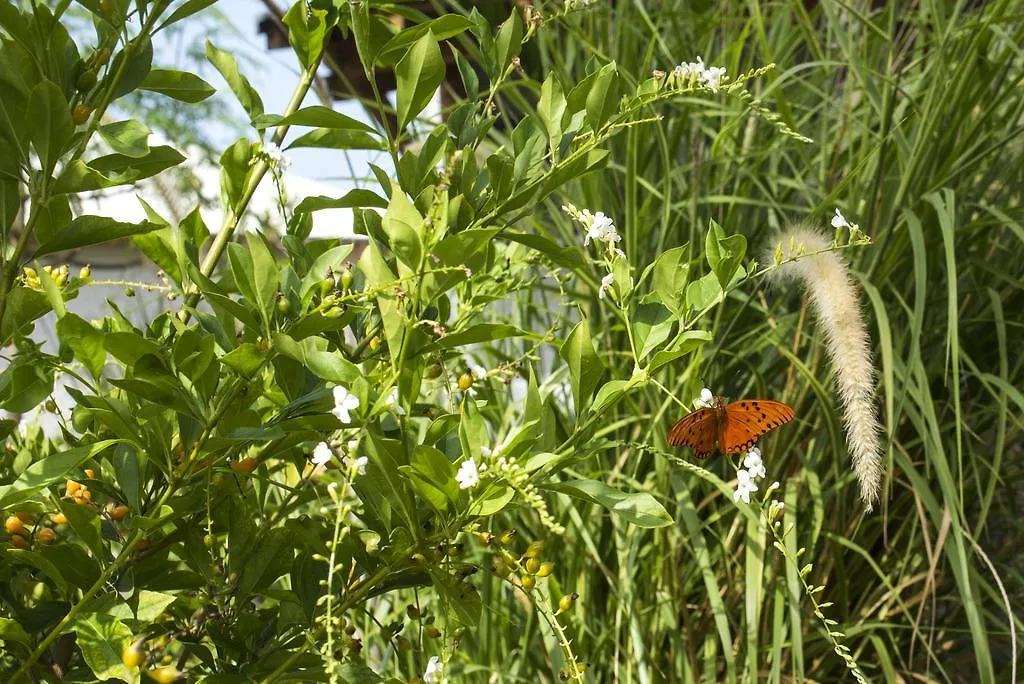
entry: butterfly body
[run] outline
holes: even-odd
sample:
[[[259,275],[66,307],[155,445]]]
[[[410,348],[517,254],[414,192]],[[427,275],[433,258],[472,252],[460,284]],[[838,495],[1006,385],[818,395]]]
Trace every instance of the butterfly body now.
[[[743,400],[725,404],[719,396],[714,396],[707,406],[699,408],[678,421],[668,433],[668,443],[673,446],[684,445],[690,447],[698,458],[707,458],[716,448],[728,454],[738,453],[750,450],[761,436],[773,429],[791,421],[795,416],[795,411],[783,403],[767,400]]]

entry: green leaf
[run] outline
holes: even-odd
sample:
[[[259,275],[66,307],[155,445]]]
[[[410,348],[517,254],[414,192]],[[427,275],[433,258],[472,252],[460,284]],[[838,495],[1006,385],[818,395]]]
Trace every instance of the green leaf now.
[[[495,514],[501,511],[511,502],[515,495],[515,490],[508,486],[491,484],[482,495],[474,499],[467,512],[468,515],[473,516],[487,517]]]
[[[264,361],[265,355],[258,350],[257,346],[253,343],[242,343],[235,349],[221,357],[221,362],[231,368],[244,377],[250,377],[260,368]]]
[[[0,618],[0,641],[8,643],[17,642],[29,648],[32,644],[31,638],[17,621],[9,618]]]
[[[32,464],[22,472],[16,481],[8,485],[0,486],[0,509],[8,507],[29,499],[42,488],[63,480],[69,472],[121,440],[106,440],[96,443],[74,448],[60,453],[50,455]]]
[[[168,594],[146,590],[140,590],[137,599],[137,607],[135,611],[136,619],[144,623],[150,623],[154,621],[162,615],[167,607],[175,601],[176,597]]]
[[[63,499],[58,502],[70,525],[89,550],[93,557],[98,561],[104,560],[105,556],[100,531],[100,519],[96,512],[87,506],[79,505],[67,499]]]
[[[142,157],[149,152],[148,138],[152,131],[142,123],[134,119],[110,123],[99,126],[97,131],[116,153],[135,158]]]
[[[117,174],[125,176],[125,180],[139,180],[153,176],[168,168],[175,166],[186,160],[178,150],[168,146],[156,146],[151,148],[142,157],[134,157],[122,154],[111,154],[96,158],[88,162],[88,166],[107,177]]]
[[[28,120],[33,123],[28,128],[30,141],[35,149],[44,170],[49,173],[63,153],[75,130],[75,126],[72,120],[69,104],[60,88],[54,82],[44,79],[33,87],[30,94],[28,109]]]
[[[306,339],[300,343],[282,333],[274,333],[273,338],[274,349],[280,353],[304,365],[310,372],[327,381],[348,384],[364,376],[359,368],[342,356],[340,352],[332,352],[316,349],[314,339]]]
[[[651,352],[668,339],[676,320],[665,307],[659,304],[643,304],[637,307],[633,325],[635,336],[635,343],[639,350],[639,357],[642,361]]]
[[[443,82],[445,71],[444,64],[437,40],[432,33],[426,32],[409,50],[396,66],[397,92],[397,107],[399,130],[403,130],[423,109]]]
[[[542,85],[540,97],[537,107],[537,114],[547,134],[550,149],[557,150],[563,132],[562,119],[566,109],[567,103],[562,86],[556,74],[552,71]]]
[[[455,471],[451,463],[442,452],[432,446],[420,445],[415,448],[410,465],[399,466],[398,470],[409,479],[416,491],[436,510],[443,511],[458,499],[459,489],[454,477]]]
[[[705,247],[707,260],[719,283],[723,290],[728,287],[737,271],[746,252],[746,237],[738,234],[726,237],[724,230],[712,219],[709,226]]]
[[[246,78],[240,73],[235,58],[228,52],[220,50],[207,39],[206,44],[206,53],[208,59],[222,75],[251,120],[255,119],[264,112],[263,103],[259,95]]]
[[[16,413],[27,413],[44,401],[53,392],[53,368],[46,365],[35,362],[28,356],[19,357],[0,373],[0,407]]]
[[[613,380],[605,383],[597,393],[593,403],[590,408],[591,413],[595,414],[599,414],[620,399],[629,385],[629,381],[623,380]]]
[[[684,297],[688,280],[689,265],[688,260],[688,245],[672,248],[659,255],[655,262],[653,270],[653,282],[654,290],[662,303],[678,316],[682,314],[684,307]]]
[[[514,7],[509,19],[502,24],[495,38],[495,55],[499,72],[492,76],[498,77],[508,67],[514,57],[519,54],[524,36],[525,30],[521,9]]]
[[[70,312],[59,318],[56,324],[56,332],[62,344],[66,344],[73,350],[76,359],[83,363],[93,377],[98,380],[101,376],[106,359],[106,352],[104,346],[104,334],[89,323],[75,314]]]
[[[132,674],[122,662],[121,655],[133,637],[131,630],[119,620],[109,615],[98,613],[83,617],[76,621],[72,628],[77,634],[77,645],[90,669],[99,681],[115,678],[125,681],[132,681],[138,676]]]
[[[716,273],[708,273],[696,281],[689,283],[686,289],[686,304],[696,312],[703,310],[722,298],[723,291]]]
[[[199,12],[217,2],[217,0],[187,0],[173,12],[162,22],[158,28],[159,30],[170,25]]]
[[[146,221],[135,223],[119,222],[107,216],[79,216],[67,226],[60,229],[46,242],[40,246],[34,254],[35,258],[56,252],[105,242],[161,229],[160,225]]]
[[[618,515],[631,524],[644,528],[656,528],[672,524],[673,520],[663,506],[647,492],[627,494],[595,480],[580,479],[546,484],[545,488],[598,504]]]
[[[673,341],[671,348],[656,352],[652,357],[648,366],[648,372],[652,373],[659,368],[698,349],[712,339],[711,331],[699,330],[690,330],[684,332]]]
[[[569,366],[572,390],[575,401],[575,409],[577,416],[581,415],[585,406],[590,400],[604,370],[603,366],[594,349],[587,320],[585,319],[576,325],[560,348],[559,353]]]
[[[382,62],[389,64],[405,53],[407,46],[418,40],[427,33],[431,33],[438,42],[458,35],[472,27],[472,22],[467,18],[457,14],[446,14],[403,30],[391,37],[379,50],[378,59]]]
[[[619,79],[616,64],[613,62],[606,65],[599,70],[587,95],[586,104],[587,119],[594,131],[598,131],[618,109],[620,93]]]
[[[120,72],[120,76],[114,87],[112,95],[113,99],[119,98],[137,89],[145,79],[152,69],[153,49],[152,44],[148,37],[140,36],[142,40],[141,47],[139,41],[133,41],[120,51],[114,55],[107,73],[116,74]]]
[[[302,108],[287,117],[282,117],[275,115],[265,115],[254,120],[254,125],[259,129],[282,125],[297,126],[305,126],[328,129],[360,131],[373,134],[377,133],[372,127],[326,106],[315,105]]]
[[[241,198],[249,174],[250,164],[252,157],[252,146],[247,138],[240,138],[223,152],[220,158],[221,172],[221,198],[225,206],[234,206]]]
[[[476,405],[475,401],[468,397],[462,402],[459,432],[460,442],[464,456],[479,460],[482,454],[481,447],[490,445],[490,437],[487,426]]]
[[[287,145],[285,149],[300,148],[355,149],[376,150],[382,151],[387,149],[386,143],[377,135],[358,130],[346,129],[318,128],[300,136]]]
[[[459,582],[447,573],[431,573],[434,585],[442,599],[445,609],[445,614],[455,619],[458,623],[471,627],[477,624],[482,610],[482,604],[479,594],[470,582]]]
[[[308,68],[317,63],[320,59],[324,46],[327,27],[326,20],[327,10],[313,8],[305,2],[297,2],[291,6],[284,16],[283,21],[288,28],[288,39],[298,57],[300,65],[304,68]]]
[[[324,209],[353,208],[358,207],[372,207],[383,208],[388,206],[388,202],[372,191],[364,189],[353,189],[340,198],[331,198],[323,196],[309,196],[303,199],[295,209],[295,213],[312,212]]]
[[[450,349],[468,345],[515,337],[533,337],[533,334],[511,325],[494,323],[481,323],[460,331],[450,333],[430,344],[423,347],[418,353],[426,353],[441,349]]]
[[[391,201],[382,220],[382,228],[389,240],[390,247],[400,261],[413,271],[418,270],[423,254],[423,247],[421,239],[421,234],[423,227],[423,218],[407,197],[404,192],[397,191],[392,194]]]
[[[199,103],[212,95],[217,91],[214,87],[200,77],[188,72],[163,68],[153,68],[147,75],[138,88],[161,94],[176,100],[188,103]]]

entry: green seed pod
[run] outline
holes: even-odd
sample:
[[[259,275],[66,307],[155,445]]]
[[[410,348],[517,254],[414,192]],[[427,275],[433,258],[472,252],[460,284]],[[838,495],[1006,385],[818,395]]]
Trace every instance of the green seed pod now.
[[[352,283],[353,279],[352,273],[349,269],[345,269],[339,276],[339,286],[343,291],[347,291],[350,287]]]
[[[126,297],[134,297],[135,295],[135,289],[130,286],[126,286],[128,287],[125,287],[124,293]]]
[[[443,366],[440,364],[434,364],[429,366],[424,373],[424,377],[431,380],[438,378],[443,372]]]
[[[97,74],[95,70],[90,68],[82,72],[76,81],[76,87],[78,91],[84,94],[92,90],[95,86],[97,82]]]
[[[409,618],[413,620],[418,620],[421,616],[419,609],[413,604],[408,604],[406,609],[406,613]]]
[[[440,629],[433,625],[430,625],[425,628],[423,632],[424,636],[431,639],[435,639],[440,637],[441,633]]]

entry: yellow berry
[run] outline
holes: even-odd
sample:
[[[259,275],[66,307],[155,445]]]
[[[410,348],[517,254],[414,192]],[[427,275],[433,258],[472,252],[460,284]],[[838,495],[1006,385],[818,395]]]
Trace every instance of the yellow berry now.
[[[524,557],[532,559],[539,557],[543,552],[544,546],[544,542],[537,541],[530,544],[524,554]]]
[[[68,523],[68,519],[64,513],[60,512],[61,513],[50,514],[49,517],[52,523],[59,525]]]
[[[559,604],[559,612],[565,612],[571,609],[575,601],[578,597],[578,593],[575,592],[571,594],[565,595],[560,599]]]
[[[5,522],[5,528],[8,533],[15,534],[20,533],[24,528],[23,521],[16,515],[10,515]]]
[[[368,345],[371,351],[375,351],[380,345],[381,341],[379,336],[374,336],[370,341]]]
[[[122,653],[122,662],[125,667],[131,670],[141,665],[144,659],[144,652],[134,644],[124,649]]]
[[[536,581],[535,577],[531,575],[527,574],[520,577],[520,581],[523,589],[529,590],[535,587]]]
[[[552,572],[554,568],[554,563],[550,561],[545,561],[541,563],[539,568],[535,574],[539,577],[545,577],[549,576]]]
[[[69,479],[66,483],[66,488],[65,497],[72,497],[82,488],[81,484],[75,481]]]
[[[129,514],[130,510],[128,506],[124,505],[120,505],[112,508],[110,512],[110,516],[113,520],[120,521],[124,519]]]
[[[466,391],[470,389],[473,385],[473,378],[468,374],[461,374],[458,379],[458,389],[461,391]]]
[[[160,684],[170,684],[178,679],[181,673],[172,665],[166,665],[147,672],[148,676]]]
[[[88,264],[80,269],[79,278],[86,279],[90,278],[91,274],[91,268]]]
[[[532,575],[536,575],[541,567],[541,564],[539,560],[535,558],[530,558],[525,562],[525,567],[528,573]]]

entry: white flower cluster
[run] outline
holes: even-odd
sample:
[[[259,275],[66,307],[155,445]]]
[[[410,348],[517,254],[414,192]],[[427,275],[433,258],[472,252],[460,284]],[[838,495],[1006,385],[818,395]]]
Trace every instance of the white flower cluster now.
[[[291,164],[291,162],[278,145],[272,142],[267,142],[261,144],[261,151],[262,155],[270,165],[281,171],[287,169]]]
[[[733,495],[734,502],[741,500],[745,503],[750,503],[750,495],[758,489],[757,480],[762,479],[766,476],[766,472],[759,449],[752,446],[748,451],[743,462],[744,470],[740,470],[737,474],[738,479],[737,488]]]
[[[567,11],[572,11],[578,9],[582,9],[590,7],[596,4],[596,0],[564,0],[564,6]]]
[[[577,221],[587,229],[584,239],[584,246],[589,246],[591,242],[603,242],[619,256],[624,256],[623,252],[614,246],[621,241],[621,235],[619,234],[612,218],[600,211],[593,213],[586,209],[581,210],[570,204],[565,204],[562,208],[571,218]]]
[[[717,91],[721,84],[721,80],[726,74],[726,69],[722,67],[709,67],[704,64],[702,57],[698,56],[696,62],[684,62],[676,66],[671,73],[675,82],[681,85],[688,85],[695,82],[701,86]]]

